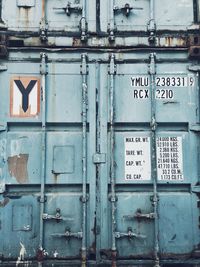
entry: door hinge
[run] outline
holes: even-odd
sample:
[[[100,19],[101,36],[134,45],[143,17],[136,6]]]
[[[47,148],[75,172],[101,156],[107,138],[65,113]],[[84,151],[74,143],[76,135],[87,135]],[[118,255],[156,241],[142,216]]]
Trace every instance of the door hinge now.
[[[199,58],[200,56],[200,35],[198,34],[190,34],[188,37],[189,53],[189,57],[192,58]]]
[[[150,53],[150,57],[149,72],[150,75],[155,75],[156,73],[156,61],[155,63],[156,59],[156,53]]]
[[[48,58],[46,54],[45,53],[41,53],[40,57],[41,57],[40,72],[41,75],[47,75],[48,74],[47,67],[47,60]]]
[[[194,72],[200,72],[200,65],[192,65],[188,67],[188,70]]]
[[[102,153],[97,153],[93,155],[93,163],[95,164],[106,163],[106,154]]]
[[[195,132],[200,132],[200,124],[194,124],[190,126],[189,130]]]
[[[82,17],[80,21],[80,26],[81,36],[81,40],[82,42],[86,42],[87,40],[87,22],[85,17]]]
[[[40,196],[37,198],[38,202],[43,203],[45,203],[47,201],[47,197],[46,196],[42,197]]]
[[[154,19],[152,19],[148,22],[147,26],[147,30],[149,33],[149,43],[153,43],[151,44],[155,43],[156,37],[156,24]]]
[[[84,52],[81,56],[82,62],[81,60],[80,70],[80,74],[83,75],[87,75],[88,73],[87,57],[87,56],[86,52],[85,54]]]
[[[110,63],[108,67],[108,74],[113,75],[117,74],[116,73],[116,69],[117,71],[115,61],[115,55],[113,54],[111,54],[110,61]]]
[[[195,193],[199,194],[200,192],[200,186],[196,185],[198,186],[193,186],[191,190],[194,194]]]

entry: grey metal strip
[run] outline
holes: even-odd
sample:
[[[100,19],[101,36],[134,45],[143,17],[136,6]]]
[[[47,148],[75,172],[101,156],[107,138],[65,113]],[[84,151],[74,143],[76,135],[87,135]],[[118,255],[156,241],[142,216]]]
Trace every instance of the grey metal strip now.
[[[82,267],[86,267],[86,216],[87,206],[86,208],[87,196],[86,188],[87,180],[87,110],[88,106],[87,91],[87,69],[86,54],[82,54],[82,63],[81,67],[82,83],[82,249],[81,247],[82,255]]]
[[[47,67],[46,63],[47,57],[45,53],[41,53],[41,59],[40,72],[42,81],[41,84],[41,90],[42,98],[41,96],[42,102],[42,147],[41,164],[42,162],[41,171],[41,177],[40,206],[40,230],[39,234],[40,236],[39,243],[39,247],[40,251],[43,251],[44,235],[44,222],[43,217],[45,205],[44,203],[45,201],[45,186],[46,166],[46,83]]]
[[[153,184],[153,196],[152,200],[153,204],[155,217],[154,222],[154,251],[155,263],[154,267],[160,267],[159,252],[159,230],[158,211],[158,202],[157,181],[157,162],[156,141],[156,126],[157,128],[156,119],[156,100],[155,96],[156,90],[155,78],[156,72],[156,65],[155,60],[156,56],[155,53],[151,53],[150,56],[150,63],[149,68],[150,80],[151,100],[151,165]]]
[[[115,106],[114,99],[114,76],[116,72],[115,59],[115,57],[113,53],[111,56],[110,63],[110,67],[109,71],[110,77],[110,173],[111,193],[111,213],[112,221],[111,225],[112,241],[112,267],[116,267],[116,233],[115,235],[116,227],[116,219],[115,221],[116,213],[116,202],[115,181],[115,176],[114,155],[115,138],[114,133],[114,104]]]

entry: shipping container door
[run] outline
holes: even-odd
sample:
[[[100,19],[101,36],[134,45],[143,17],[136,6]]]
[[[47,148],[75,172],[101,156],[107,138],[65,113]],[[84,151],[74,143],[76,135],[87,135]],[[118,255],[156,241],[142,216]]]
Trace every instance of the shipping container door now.
[[[5,63],[5,69],[0,76],[2,86],[0,91],[2,102],[0,116],[1,125],[0,138],[1,163],[0,220],[0,234],[3,241],[0,246],[0,253],[4,258],[9,260],[13,259],[18,261],[18,264],[28,259],[36,259],[40,261],[48,258],[61,259],[65,258],[80,259],[86,247],[91,247],[91,254],[94,253],[92,246],[94,242],[94,233],[90,230],[94,228],[95,186],[95,166],[92,161],[88,161],[87,157],[91,158],[95,150],[95,91],[88,90],[88,84],[94,85],[94,81],[87,78],[89,70],[92,78],[94,70],[92,66],[86,66],[86,61],[81,62],[80,53],[73,64],[71,57],[58,64],[57,60],[48,59],[44,53],[40,59],[38,54],[32,56],[38,63],[33,63],[22,58],[18,61],[17,59]],[[88,105],[90,105],[90,115],[88,111]]]
[[[0,91],[2,103],[0,110],[1,132],[0,131],[1,169],[1,175],[0,179],[1,189],[0,195],[1,206],[0,210],[1,216],[1,226],[0,230],[1,236],[0,254],[6,259],[15,260],[19,258],[21,253],[21,259],[27,258],[31,258],[35,256],[39,241],[38,228],[39,230],[39,202],[38,202],[40,178],[40,159],[41,151],[40,114],[40,80],[39,63],[35,63],[11,60],[12,61],[1,63],[4,67],[0,74],[0,79],[1,87]]]
[[[31,31],[35,32],[39,30],[39,24],[41,20],[42,16],[42,1],[34,0],[2,0],[1,3],[1,23],[5,25],[9,30],[20,31]]]
[[[168,30],[185,30],[192,25],[193,21],[193,2],[189,0],[178,0],[174,1],[174,0],[167,1],[167,0],[162,1],[157,0],[157,1],[144,0],[140,1],[136,0],[122,1],[116,0],[108,1],[100,0],[100,27],[103,32],[109,31],[111,40],[113,35],[126,35],[136,31],[141,33],[143,31]]]
[[[112,54],[109,65],[101,67],[99,104],[100,108],[100,134],[101,138],[100,145],[101,153],[107,154],[107,163],[100,165],[99,180],[101,191],[100,210],[101,218],[100,222],[101,236],[98,240],[100,249],[100,256],[103,260],[107,258],[118,259],[138,259],[179,258],[183,256],[189,256],[197,247],[199,240],[197,196],[193,191],[194,186],[198,183],[198,152],[199,146],[198,135],[194,132],[199,116],[199,97],[198,80],[195,73],[188,71],[188,64],[180,62],[174,53],[158,54],[153,53],[149,55],[145,53],[133,56],[133,63],[129,63],[132,58],[129,54],[126,62],[118,63]],[[173,64],[170,62],[173,57]],[[107,80],[102,79],[107,76]]]
[[[79,32],[80,30],[84,36],[84,30],[86,35],[87,30],[95,32],[96,22],[96,1],[75,0],[71,1],[66,1],[62,0],[58,1],[54,0],[55,1],[48,0],[46,5],[47,15],[48,26],[50,31]]]
[[[75,0],[71,1],[58,0],[41,0],[2,0],[1,9],[1,20],[2,24],[10,30],[18,31],[39,32],[39,30],[50,31],[59,31],[61,37],[64,32],[69,32],[76,37],[78,36],[78,32],[81,32],[85,37],[87,30],[94,32],[96,27],[96,1]],[[88,12],[89,8],[93,12]]]

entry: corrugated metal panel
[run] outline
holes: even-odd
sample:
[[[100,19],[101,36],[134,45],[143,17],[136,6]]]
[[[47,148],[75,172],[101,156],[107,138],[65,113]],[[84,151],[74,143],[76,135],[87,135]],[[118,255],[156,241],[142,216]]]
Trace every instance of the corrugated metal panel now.
[[[85,264],[85,255],[91,264],[106,263],[123,266],[122,261],[137,266],[137,260],[144,264],[171,262],[175,263],[183,259],[194,260],[192,254],[198,254],[199,234],[199,210],[198,206],[199,180],[199,142],[198,138],[199,124],[199,93],[198,76],[187,57],[187,53],[181,52],[158,51],[153,54],[151,50],[143,52],[103,54],[91,53],[86,54],[49,51],[40,58],[39,52],[17,52],[13,50],[9,55],[9,59],[2,61],[2,71],[0,75],[2,104],[0,108],[1,136],[0,149],[1,199],[0,218],[1,222],[0,235],[0,252],[2,259],[13,260],[17,264],[34,260],[41,262],[53,259],[55,263],[62,259],[70,260],[71,264],[77,260]]]
[[[0,100],[0,266],[113,266],[195,267],[200,266],[199,233],[199,179],[200,175],[199,162],[199,133],[200,129],[199,72],[200,43],[199,30],[199,0],[164,0],[96,1],[76,0],[71,1],[39,0],[1,0],[0,5]]]

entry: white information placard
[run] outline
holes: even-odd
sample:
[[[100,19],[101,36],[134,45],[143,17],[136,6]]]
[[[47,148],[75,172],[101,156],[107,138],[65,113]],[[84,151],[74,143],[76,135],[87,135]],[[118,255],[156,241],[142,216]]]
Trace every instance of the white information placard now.
[[[125,150],[125,180],[150,180],[151,178],[151,168],[150,147],[150,137],[126,137],[124,138]]]
[[[182,137],[178,136],[173,136],[175,137],[158,137],[157,140],[157,166],[158,180],[175,180],[175,181],[184,179],[183,174],[183,162],[182,141]]]

